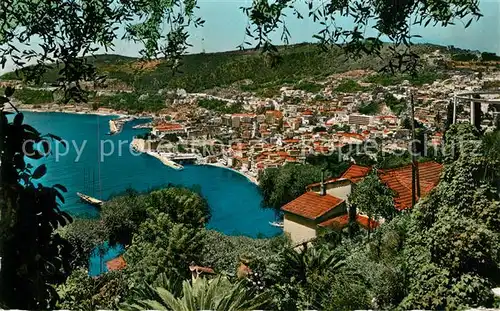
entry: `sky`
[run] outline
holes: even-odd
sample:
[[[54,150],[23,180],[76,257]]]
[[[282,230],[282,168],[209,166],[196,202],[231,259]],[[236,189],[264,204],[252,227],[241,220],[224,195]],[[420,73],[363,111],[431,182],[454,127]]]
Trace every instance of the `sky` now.
[[[251,0],[199,0],[199,9],[196,13],[206,21],[204,27],[191,29],[190,43],[194,46],[189,49],[189,53],[212,52],[235,50],[237,46],[243,42],[245,30],[248,20],[239,7],[244,6],[251,6]],[[462,48],[491,52],[500,53],[500,0],[480,0],[480,8],[484,16],[478,21],[471,24],[466,30],[463,23],[459,22],[455,25],[444,28],[440,27],[414,27],[411,33],[420,35],[424,37],[418,41],[444,45],[452,45]],[[307,13],[304,20],[298,20],[290,14],[286,20],[291,36],[291,43],[313,42],[312,35],[318,31],[319,26],[307,17]],[[128,41],[118,40],[115,42],[115,50],[110,53],[130,56],[137,56],[141,46]],[[344,27],[353,27],[348,20],[341,20],[339,24]],[[8,63],[5,69],[0,71],[0,73],[12,70],[12,64]],[[300,9],[305,12],[307,8],[303,5]],[[274,42],[279,45],[279,35]]]

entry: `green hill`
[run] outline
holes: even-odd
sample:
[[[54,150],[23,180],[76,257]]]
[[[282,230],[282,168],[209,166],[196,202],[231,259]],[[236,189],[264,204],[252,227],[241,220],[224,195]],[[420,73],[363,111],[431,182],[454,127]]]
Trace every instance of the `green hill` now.
[[[234,51],[218,53],[185,55],[180,68],[181,73],[173,73],[166,63],[161,62],[154,68],[141,69],[137,59],[115,55],[99,55],[94,58],[88,58],[97,66],[99,73],[106,74],[109,79],[116,79],[133,87],[139,93],[157,91],[161,89],[169,89],[182,88],[189,92],[197,92],[216,87],[226,87],[236,82],[244,80],[251,80],[253,84],[241,87],[246,90],[257,90],[263,87],[271,87],[287,83],[294,84],[305,78],[312,80],[321,79],[329,75],[355,69],[372,69],[376,70],[383,66],[383,60],[373,56],[365,56],[355,59],[346,57],[340,48],[335,48],[326,52],[321,51],[318,45],[310,44],[299,44],[297,45],[279,47],[282,62],[275,66],[271,66],[266,56],[256,51]],[[46,73],[42,81],[48,83],[54,82],[57,78],[57,68]],[[439,47],[428,45],[416,45],[415,50],[419,53],[431,51]],[[20,79],[13,73],[7,73],[0,78],[4,79]]]

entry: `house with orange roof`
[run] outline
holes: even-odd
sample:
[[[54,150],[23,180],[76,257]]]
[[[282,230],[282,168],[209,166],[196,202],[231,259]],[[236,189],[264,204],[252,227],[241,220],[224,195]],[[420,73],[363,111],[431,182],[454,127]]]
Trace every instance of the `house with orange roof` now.
[[[151,133],[156,136],[161,137],[167,134],[182,134],[186,132],[185,128],[180,124],[176,123],[172,123],[164,122],[153,127]]]
[[[324,228],[341,229],[349,223],[348,204],[348,199],[357,183],[362,180],[372,171],[372,167],[362,166],[353,164],[339,177],[334,178],[306,186],[306,193],[285,205],[281,209],[284,214],[284,231],[291,239],[294,244],[300,244],[311,240],[318,236]],[[412,201],[412,164],[403,167],[392,169],[378,169],[377,173],[381,181],[395,192],[394,205],[396,210],[400,211],[411,207]],[[420,197],[425,196],[438,184],[442,170],[442,164],[431,161],[423,163],[418,163],[418,170],[420,183]],[[352,217],[362,228],[370,230],[375,228],[379,225],[378,221],[368,219],[369,218],[360,211]]]

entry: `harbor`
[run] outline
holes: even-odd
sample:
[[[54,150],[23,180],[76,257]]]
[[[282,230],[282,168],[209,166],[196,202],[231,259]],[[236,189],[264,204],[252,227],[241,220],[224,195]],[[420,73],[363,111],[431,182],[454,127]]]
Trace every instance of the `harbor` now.
[[[135,120],[137,118],[134,116],[123,116],[116,119],[109,120],[109,135],[113,135],[117,134],[121,132],[125,123]]]

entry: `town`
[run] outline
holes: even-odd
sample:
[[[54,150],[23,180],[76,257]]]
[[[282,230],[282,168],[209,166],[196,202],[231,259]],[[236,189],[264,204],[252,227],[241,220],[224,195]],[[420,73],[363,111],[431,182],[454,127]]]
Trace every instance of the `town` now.
[[[211,164],[235,169],[256,183],[264,170],[290,163],[304,163],[309,155],[330,155],[346,146],[363,146],[368,142],[378,142],[378,150],[388,153],[408,151],[411,138],[410,111],[410,101],[413,97],[415,119],[426,131],[426,144],[438,148],[441,144],[446,123],[453,117],[453,97],[462,92],[482,90],[485,85],[500,78],[500,74],[494,71],[481,76],[461,71],[449,71],[445,79],[413,87],[408,80],[396,85],[382,86],[364,81],[380,74],[365,70],[355,70],[329,77],[327,81],[318,84],[321,89],[314,93],[282,86],[275,98],[262,98],[238,94],[227,97],[196,93],[192,94],[179,89],[172,104],[153,117],[150,123],[139,127],[152,127],[144,142],[137,140],[132,144],[139,149],[157,157],[173,168],[182,169],[182,163]],[[493,126],[498,121],[498,113],[493,106],[483,105],[483,127]],[[456,122],[469,122],[470,104],[458,105]],[[437,50],[426,58],[435,61],[443,57]],[[114,113],[106,108],[99,108],[97,112]],[[337,92],[347,87],[353,91]],[[344,160],[349,161],[349,154],[344,154]],[[232,110],[236,113],[224,113]]]

